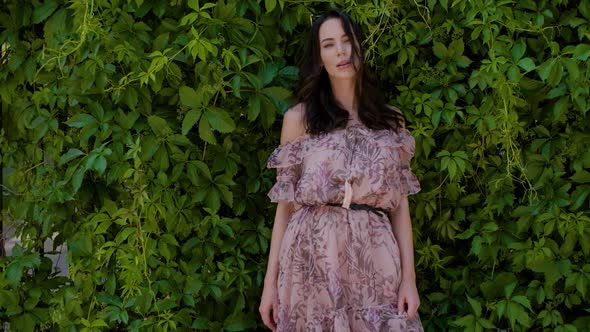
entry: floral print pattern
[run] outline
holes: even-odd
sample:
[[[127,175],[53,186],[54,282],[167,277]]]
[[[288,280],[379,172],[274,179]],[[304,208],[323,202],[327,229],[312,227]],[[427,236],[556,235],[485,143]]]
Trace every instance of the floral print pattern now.
[[[387,130],[371,130],[359,124],[318,136],[303,136],[274,150],[268,161],[267,167],[277,169],[277,182],[268,194],[273,202],[284,201],[295,202],[296,210],[290,217],[281,245],[279,259],[278,291],[279,295],[278,331],[423,331],[419,318],[408,320],[397,308],[397,293],[401,280],[401,266],[399,249],[389,220],[383,215],[363,210],[353,210],[325,204],[334,203],[342,204],[345,194],[345,182],[351,183],[352,203],[365,204],[385,209],[396,209],[403,195],[415,194],[421,188],[409,165],[414,153],[415,141],[405,128],[398,133]]]

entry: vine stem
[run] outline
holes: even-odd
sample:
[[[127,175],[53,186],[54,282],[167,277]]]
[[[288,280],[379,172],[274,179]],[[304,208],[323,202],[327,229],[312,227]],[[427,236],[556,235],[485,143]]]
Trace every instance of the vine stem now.
[[[430,16],[429,13],[429,9],[425,6],[418,3],[417,0],[413,0],[413,2],[416,6],[418,11],[418,13],[430,31],[432,29],[429,23]],[[428,15],[428,21],[427,19],[420,10],[420,7],[423,7]]]
[[[84,11],[82,23],[79,28],[80,34],[80,39],[76,42],[70,39],[66,40],[62,46],[62,48],[57,50],[51,49],[47,49],[48,52],[52,52],[57,54],[55,56],[50,58],[42,64],[36,72],[33,81],[36,81],[40,73],[46,65],[53,61],[67,56],[79,50],[82,45],[86,40],[87,36],[89,32],[94,31],[89,26],[89,21],[93,16],[92,14],[94,6],[94,1],[93,0],[89,1],[84,1]],[[75,45],[69,49],[63,49],[71,44]],[[73,7],[76,1],[71,1],[73,4],[69,7]],[[42,60],[44,57],[44,51],[42,54]],[[58,60],[58,68],[59,66],[59,62]]]
[[[45,162],[41,162],[31,167],[24,172],[27,173],[37,168],[38,167],[43,165],[44,163],[45,165]]]

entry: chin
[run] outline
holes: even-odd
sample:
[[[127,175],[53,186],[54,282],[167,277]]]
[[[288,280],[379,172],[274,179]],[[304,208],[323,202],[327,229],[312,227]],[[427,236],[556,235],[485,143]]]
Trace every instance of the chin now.
[[[345,79],[347,80],[356,78],[356,73],[354,72],[340,72],[329,75],[331,79]]]

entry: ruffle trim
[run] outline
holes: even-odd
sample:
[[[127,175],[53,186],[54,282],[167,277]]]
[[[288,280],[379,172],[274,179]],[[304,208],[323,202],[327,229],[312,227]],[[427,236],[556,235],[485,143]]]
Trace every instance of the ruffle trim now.
[[[350,321],[355,321],[368,330],[377,331],[422,332],[423,330],[419,318],[409,321],[406,315],[398,313],[397,308],[394,304],[386,304],[377,306],[361,307],[348,306],[328,312],[309,322],[306,326],[306,331],[324,331],[353,332],[350,325]]]
[[[404,153],[399,157],[411,159],[415,151],[415,140],[407,129],[403,129],[397,134],[393,134],[388,130],[380,130],[376,131],[370,130],[362,126],[353,126],[337,131],[330,135],[310,136],[301,136],[291,142],[280,145],[271,153],[267,163],[267,168],[282,168],[297,165],[302,163],[304,157],[311,153],[324,151],[336,148],[341,144],[343,138],[337,135],[350,135],[359,134],[370,138],[377,146],[387,148],[400,148]]]
[[[270,198],[271,202],[277,202],[282,201],[295,202],[295,183],[290,179],[281,179],[279,178],[268,193],[268,197]]]
[[[419,181],[415,174],[411,171],[412,170],[408,168],[401,171],[401,177],[400,181],[401,183],[402,195],[411,195],[420,192],[421,188]]]

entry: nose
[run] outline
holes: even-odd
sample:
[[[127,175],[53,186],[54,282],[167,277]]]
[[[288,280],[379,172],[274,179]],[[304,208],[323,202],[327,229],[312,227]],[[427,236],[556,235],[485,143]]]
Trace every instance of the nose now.
[[[343,43],[337,43],[337,54],[343,54],[344,52],[344,47]]]

